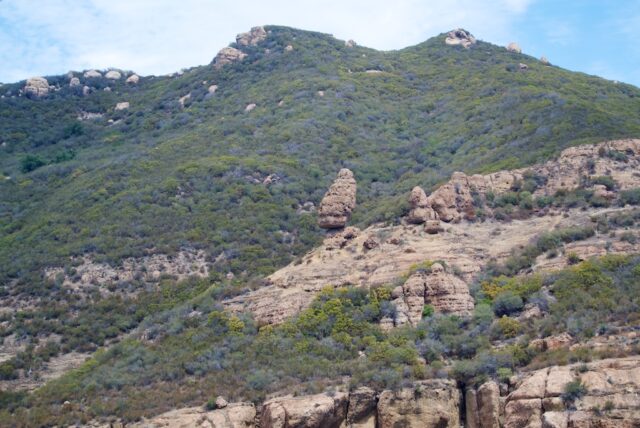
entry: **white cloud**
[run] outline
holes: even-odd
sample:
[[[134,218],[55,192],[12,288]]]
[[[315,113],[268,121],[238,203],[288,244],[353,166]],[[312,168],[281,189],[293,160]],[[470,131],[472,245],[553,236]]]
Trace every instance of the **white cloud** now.
[[[33,75],[55,74],[74,69],[115,67],[134,70],[144,74],[164,74],[186,67],[208,63],[219,49],[234,40],[235,34],[256,25],[275,24],[330,33],[341,39],[353,38],[360,44],[380,49],[395,49],[418,43],[441,32],[457,27],[466,28],[482,39],[498,43],[510,42],[515,21],[531,6],[533,0],[503,0],[482,2],[477,0],[367,0],[313,0],[307,1],[273,0],[268,2],[256,0],[234,1],[180,0],[5,0],[0,3],[0,80],[13,81]]]

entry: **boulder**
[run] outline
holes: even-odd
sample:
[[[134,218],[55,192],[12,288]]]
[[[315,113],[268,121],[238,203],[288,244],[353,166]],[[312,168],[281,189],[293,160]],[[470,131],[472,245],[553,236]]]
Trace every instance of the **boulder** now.
[[[128,102],[120,102],[116,104],[115,109],[117,111],[125,110],[129,108],[130,107],[130,103]]]
[[[377,409],[377,427],[382,428],[393,428],[397,427],[416,428],[460,428],[459,410],[460,392],[454,380],[432,379],[418,382],[410,388],[404,388],[396,392],[387,390],[382,392],[379,399]]]
[[[131,84],[138,84],[140,79],[140,78],[137,74],[133,74],[126,79],[126,83]]]
[[[544,56],[543,55],[540,59],[540,61],[543,65],[548,66],[552,65],[551,64],[548,59]]]
[[[101,78],[102,76],[102,74],[96,70],[89,70],[84,73],[84,78]]]
[[[88,96],[91,92],[92,91],[90,87],[85,85],[84,87],[83,85],[82,92],[83,96]]]
[[[253,428],[255,425],[256,409],[252,403],[232,403],[224,408],[211,411],[204,410],[202,407],[197,407],[177,409],[137,422],[125,425],[128,427],[135,428],[173,427],[178,428]]]
[[[440,220],[427,220],[425,223],[424,229],[426,233],[431,234],[436,234],[441,232],[444,230],[441,224]]]
[[[191,93],[190,93],[180,97],[178,101],[181,107],[183,108],[185,107],[185,103],[191,99]]]
[[[521,48],[518,43],[514,42],[510,42],[506,47],[506,48],[508,51],[520,54],[522,52]]]
[[[481,428],[500,428],[500,389],[498,384],[494,381],[489,381],[480,386],[477,391],[477,399],[478,417]]]
[[[466,417],[465,419],[466,423],[465,428],[481,428],[478,411],[477,394],[476,390],[472,388],[468,388],[465,392],[465,412]]]
[[[339,172],[337,177],[325,194],[320,204],[318,212],[318,223],[321,228],[332,229],[343,228],[349,220],[352,212],[356,205],[356,192],[357,188],[356,181],[353,174],[349,169],[343,168]]]
[[[293,51],[293,46],[290,44],[289,44],[284,48],[285,52],[289,52]]]
[[[24,89],[24,92],[27,97],[32,99],[36,99],[44,97],[49,93],[49,84],[47,80],[43,77],[34,77],[27,79]]]
[[[256,104],[254,103],[249,103],[245,108],[245,112],[250,112],[256,108]]]
[[[348,48],[352,48],[356,46],[357,46],[357,44],[354,40],[350,39],[346,41],[345,42],[345,46]]]
[[[519,67],[520,70],[528,70],[528,65],[523,63],[519,63],[518,67]]]
[[[218,85],[210,85],[208,88],[208,93],[214,95],[218,88]]]
[[[121,79],[122,76],[120,72],[116,70],[111,70],[107,72],[104,77],[111,80],[117,80]]]
[[[463,29],[459,28],[448,32],[444,42],[448,45],[460,45],[468,49],[471,45],[476,44],[476,39],[471,33]]]
[[[363,246],[366,250],[371,250],[376,248],[380,245],[378,241],[372,236],[370,236],[364,241]]]
[[[213,64],[214,69],[220,69],[226,65],[234,62],[242,60],[248,55],[237,49],[230,47],[225,47],[219,51],[214,59]]]
[[[375,428],[375,413],[377,402],[377,395],[375,391],[368,387],[360,387],[349,394],[349,402],[346,420],[347,426],[352,427],[359,427],[363,428],[369,426]]]
[[[320,394],[308,396],[275,398],[264,403],[260,424],[260,428],[292,428],[296,427],[303,428],[339,428],[345,421],[349,402],[347,394],[338,392],[331,396],[327,394]]]
[[[455,172],[450,181],[441,186],[428,197],[428,203],[437,214],[439,219],[446,222],[456,222],[462,220],[464,212],[469,212],[473,205],[473,200],[468,178],[463,172]]]
[[[80,85],[80,81],[78,77],[72,77],[69,82],[69,86],[71,87],[75,87]]]
[[[243,46],[255,46],[260,42],[266,39],[267,33],[263,26],[257,26],[252,28],[249,32],[241,33],[236,36],[236,44]]]
[[[407,217],[407,222],[415,224],[422,224],[429,220],[438,220],[438,215],[431,207],[424,191],[421,187],[417,186],[412,189],[412,190],[409,196],[409,201],[411,209]]]
[[[215,405],[217,409],[221,409],[227,407],[228,403],[222,396],[218,396],[215,401]]]

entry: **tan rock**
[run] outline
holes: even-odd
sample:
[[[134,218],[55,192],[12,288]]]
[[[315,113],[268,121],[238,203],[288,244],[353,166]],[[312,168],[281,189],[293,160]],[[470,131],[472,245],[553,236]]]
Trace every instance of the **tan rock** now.
[[[43,77],[32,77],[27,80],[23,90],[25,94],[28,98],[35,99],[41,98],[47,96],[49,92],[49,84],[47,80]]]
[[[466,423],[465,428],[482,428],[480,422],[478,409],[477,394],[476,390],[472,388],[467,388],[465,392],[465,421]]]
[[[546,412],[558,411],[560,412],[565,410],[565,406],[564,402],[561,397],[547,397],[542,400],[543,410]]]
[[[263,26],[258,26],[251,28],[250,32],[241,33],[236,36],[236,44],[243,46],[254,46],[266,39],[267,33]]]
[[[72,77],[69,82],[69,86],[72,87],[80,86],[80,81],[78,77]]]
[[[548,59],[546,58],[548,57],[542,56],[540,59],[540,61],[543,65],[548,66],[550,66],[551,65]]]
[[[125,82],[128,84],[133,84],[135,85],[139,83],[140,78],[141,77],[136,74],[133,74],[127,78]]]
[[[567,347],[571,344],[573,340],[572,336],[569,333],[565,332],[558,335],[548,337],[544,339],[545,347],[546,350],[553,350],[561,348]]]
[[[371,250],[380,246],[379,242],[372,236],[371,236],[367,238],[367,240],[363,243],[363,247],[368,250]]]
[[[424,227],[424,231],[429,234],[436,234],[441,232],[444,231],[444,230],[441,224],[440,220],[427,220],[425,223]]]
[[[111,80],[117,80],[121,79],[122,76],[120,72],[116,70],[111,70],[107,72],[104,77]]]
[[[532,399],[526,399],[509,401],[506,405],[505,410],[505,419],[504,428],[541,428],[542,424],[541,399],[537,398]]]
[[[417,186],[412,189],[412,190],[409,196],[409,201],[411,209],[407,217],[407,222],[414,224],[421,224],[429,220],[438,220],[438,215],[430,206],[426,195],[424,191],[421,187]]]
[[[245,108],[245,112],[250,112],[256,108],[256,104],[254,103],[249,103]]]
[[[254,405],[250,403],[232,403],[223,409],[219,409],[211,411],[207,411],[200,407],[184,408],[170,411],[146,420],[126,425],[127,427],[136,428],[253,428],[256,415],[256,411]]]
[[[380,396],[377,409],[377,418],[378,428],[393,428],[402,426],[408,428],[443,428],[447,427],[456,428],[460,426],[459,414],[460,392],[453,380],[434,379],[415,383],[414,388],[404,388],[397,392],[389,391],[383,391]]]
[[[364,428],[368,426],[375,428],[375,413],[377,402],[377,395],[375,391],[368,387],[360,387],[349,394],[349,399],[348,410],[346,420],[347,426],[354,427]]]
[[[218,85],[210,85],[208,88],[208,93],[214,95],[218,88]]]
[[[260,428],[292,428],[296,427],[315,428],[338,428],[346,419],[348,403],[348,396],[344,393],[336,393],[332,396],[321,394],[308,396],[275,398],[264,403],[260,424]]]
[[[354,40],[350,39],[346,41],[345,42],[345,46],[348,48],[352,48],[356,46],[357,46],[357,44]]]
[[[99,71],[95,70],[89,70],[84,73],[84,78],[101,78],[102,76],[102,75]]]
[[[215,404],[217,409],[221,409],[227,407],[228,403],[222,396],[218,396],[215,401]]]
[[[570,366],[554,366],[549,369],[546,384],[545,397],[557,397],[564,393],[566,385],[575,379]]]
[[[518,43],[514,42],[512,42],[508,44],[506,48],[508,51],[520,54],[522,51],[522,50]]]
[[[459,28],[449,32],[446,37],[445,42],[448,45],[460,45],[468,49],[471,45],[476,44],[476,40],[474,36],[469,32],[463,29]]]
[[[568,424],[568,413],[564,412],[556,411],[550,412],[545,412],[542,417],[542,428],[567,428]]]
[[[191,93],[190,93],[180,97],[178,101],[181,107],[184,108],[186,103],[191,99]]]
[[[483,384],[478,388],[477,395],[477,402],[479,419],[481,428],[500,428],[500,389],[498,384],[494,381],[490,381]]]
[[[526,377],[518,386],[516,390],[509,395],[509,400],[520,400],[537,398],[541,399],[545,397],[548,369],[543,369],[534,372]]]
[[[225,47],[219,51],[215,58],[214,57],[213,65],[215,69],[220,69],[226,65],[230,64],[234,62],[243,60],[247,55],[243,52],[235,48],[229,47]]]
[[[117,111],[119,111],[129,109],[130,105],[130,103],[128,102],[120,102],[116,104],[115,109]]]
[[[290,44],[285,47],[285,52],[289,52],[293,51],[294,47]]]
[[[356,204],[356,192],[357,188],[355,179],[353,173],[348,169],[344,168],[340,170],[336,179],[325,194],[320,204],[318,212],[318,222],[320,227],[327,229],[343,228],[349,220],[352,212]]]

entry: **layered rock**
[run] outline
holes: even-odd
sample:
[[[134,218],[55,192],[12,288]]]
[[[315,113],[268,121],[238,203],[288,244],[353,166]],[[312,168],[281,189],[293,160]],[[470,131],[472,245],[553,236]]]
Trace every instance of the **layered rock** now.
[[[41,98],[46,96],[49,92],[49,84],[47,80],[43,77],[32,77],[27,80],[23,90],[25,94],[28,98],[35,99]]]
[[[121,79],[122,75],[119,71],[115,70],[110,70],[103,76],[107,79],[113,80],[117,80]]]
[[[411,209],[407,217],[407,222],[414,224],[421,224],[431,220],[438,220],[439,218],[437,213],[431,207],[424,191],[421,187],[417,186],[412,189],[412,190],[409,196],[409,201]]]
[[[434,263],[429,270],[420,270],[411,275],[400,288],[394,291],[394,303],[397,309],[396,326],[408,323],[415,326],[421,321],[425,305],[432,305],[435,312],[448,314],[467,315],[473,311],[474,303],[467,285],[464,281],[452,274],[445,271],[444,267],[439,263]]]
[[[372,389],[368,387],[361,387],[350,393],[349,398],[349,402],[346,423],[347,427],[352,428],[376,428],[376,410],[378,399],[377,393]]]
[[[220,69],[226,65],[230,64],[234,62],[243,60],[247,55],[243,52],[235,48],[229,47],[225,47],[219,51],[214,59],[213,64],[214,69]]]
[[[313,428],[338,428],[343,424],[346,418],[349,401],[347,394],[339,392],[332,395],[320,394],[309,396],[275,398],[264,403],[260,421],[260,428],[292,428],[296,427]]]
[[[444,40],[447,45],[460,45],[468,49],[471,45],[476,44],[476,39],[471,33],[463,29],[459,28],[449,32]]]
[[[377,408],[377,427],[382,428],[409,427],[436,428],[443,428],[447,427],[460,428],[460,393],[455,382],[451,380],[434,379],[415,383],[412,388],[404,388],[399,391],[383,391],[380,396]]]
[[[184,408],[170,411],[140,422],[125,425],[128,427],[135,428],[227,428],[253,428],[255,425],[256,409],[252,403],[232,403],[223,408],[210,411],[205,410],[201,407]]]
[[[356,204],[356,182],[353,173],[349,169],[343,168],[339,172],[337,177],[324,196],[320,204],[318,212],[318,223],[320,227],[327,229],[336,229],[344,227],[347,223]]]
[[[236,44],[243,46],[254,46],[266,39],[267,33],[263,26],[258,26],[251,28],[250,32],[241,33],[236,36]]]

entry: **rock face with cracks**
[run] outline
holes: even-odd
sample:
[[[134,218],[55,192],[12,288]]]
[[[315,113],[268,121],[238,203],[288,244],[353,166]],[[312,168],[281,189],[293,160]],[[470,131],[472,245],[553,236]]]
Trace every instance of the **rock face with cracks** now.
[[[324,196],[320,204],[318,212],[318,223],[320,227],[327,229],[336,229],[343,228],[349,220],[352,212],[356,205],[356,181],[351,170],[344,168],[339,171],[337,177]]]

